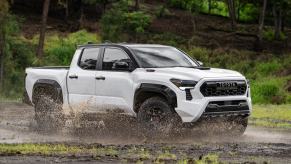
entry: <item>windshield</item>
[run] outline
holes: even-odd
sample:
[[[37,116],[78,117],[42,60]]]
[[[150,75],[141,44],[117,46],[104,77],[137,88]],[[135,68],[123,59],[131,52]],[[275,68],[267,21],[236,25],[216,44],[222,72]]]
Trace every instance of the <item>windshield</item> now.
[[[154,68],[173,67],[197,67],[197,64],[190,58],[182,52],[177,49],[173,47],[133,47],[132,49],[135,54],[137,60],[141,67],[146,68]]]

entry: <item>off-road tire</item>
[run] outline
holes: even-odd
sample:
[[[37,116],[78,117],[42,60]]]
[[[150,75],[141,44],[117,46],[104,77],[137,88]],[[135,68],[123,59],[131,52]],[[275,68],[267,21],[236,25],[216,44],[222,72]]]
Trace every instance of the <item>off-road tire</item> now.
[[[48,96],[41,95],[35,105],[35,118],[34,116],[37,125],[37,129],[43,131],[56,131],[61,130],[64,126],[66,121],[63,113],[61,104],[54,100]]]
[[[141,104],[141,105],[137,114],[137,118],[139,125],[139,126],[146,136],[149,137],[149,136],[154,137],[157,135],[166,135],[173,134],[179,130],[182,124],[182,121],[178,114],[174,112],[174,110],[169,104],[166,100],[160,97],[152,97],[147,99]],[[152,110],[156,110],[160,112],[156,115],[158,116],[159,115],[161,119],[157,121],[153,121],[154,117],[153,116]]]

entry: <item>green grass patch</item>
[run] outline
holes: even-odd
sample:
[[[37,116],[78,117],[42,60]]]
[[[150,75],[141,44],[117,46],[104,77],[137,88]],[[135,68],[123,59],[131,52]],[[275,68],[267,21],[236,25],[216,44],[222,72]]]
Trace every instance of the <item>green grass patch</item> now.
[[[214,154],[205,155],[200,159],[194,159],[193,156],[188,156],[185,154],[175,153],[171,151],[174,149],[168,150],[157,150],[148,149],[144,147],[140,147],[132,146],[126,148],[118,146],[86,145],[79,145],[53,144],[34,144],[0,144],[0,155],[24,155],[31,156],[35,155],[48,156],[68,156],[78,158],[78,156],[90,156],[96,160],[103,158],[115,159],[121,161],[129,161],[139,163],[147,162],[154,163],[166,163],[170,161],[178,163],[183,163],[194,162],[200,164],[206,164],[210,163],[215,164],[220,164],[218,155]]]
[[[291,128],[291,106],[290,104],[288,105],[254,105],[253,108],[252,114],[250,118],[250,124],[258,126],[280,128]]]
[[[255,81],[252,83],[251,84],[251,91],[252,99],[255,104],[279,104],[286,103],[287,94],[283,87],[281,86],[284,86],[286,82],[284,79],[280,78],[265,78],[267,79],[263,79]]]
[[[87,147],[75,146],[71,146],[60,144],[56,144],[52,145],[48,144],[0,144],[0,154],[10,154],[15,155],[13,154],[32,155],[46,155],[44,156],[52,155],[56,155],[77,154],[90,154],[96,156],[114,156],[118,154],[118,151],[114,148],[110,146],[106,147]]]

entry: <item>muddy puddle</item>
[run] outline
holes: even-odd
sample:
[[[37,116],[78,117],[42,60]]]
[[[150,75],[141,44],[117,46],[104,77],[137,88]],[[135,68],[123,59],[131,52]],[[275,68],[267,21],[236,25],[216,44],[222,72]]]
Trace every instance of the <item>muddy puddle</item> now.
[[[154,157],[145,163],[153,163],[163,151],[165,155],[165,150],[170,151],[171,154],[178,158],[167,161],[164,163],[176,163],[183,157],[199,159],[205,155],[213,153],[219,155],[220,159],[232,163],[291,163],[291,131],[282,129],[264,128],[249,126],[243,136],[231,138],[227,137],[219,137],[216,134],[206,135],[199,130],[186,131],[173,135],[158,135],[158,137],[149,138],[143,135],[143,130],[138,128],[135,118],[125,115],[120,115],[112,112],[110,115],[98,114],[81,114],[77,112],[74,117],[67,120],[64,129],[57,131],[39,131],[34,120],[34,108],[20,103],[0,103],[0,143],[39,143],[81,145],[100,145],[114,147],[119,155],[115,156],[105,156],[98,160],[91,155],[73,156],[68,155],[58,156],[52,156],[48,157],[35,155],[31,156],[8,156],[4,154],[0,155],[0,163],[91,163],[119,163],[124,160],[127,163],[135,163],[139,161],[133,154],[128,157],[129,153],[132,149],[137,149],[146,150]],[[205,128],[208,128],[206,124]]]
[[[18,103],[1,103],[0,108],[0,142],[4,143],[43,142],[70,142],[91,143],[114,144],[132,144],[155,143],[188,144],[197,143],[268,143],[280,143],[291,144],[291,131],[278,129],[261,128],[249,126],[243,136],[234,138],[224,137],[219,137],[215,134],[211,134],[211,135],[203,133],[203,129],[194,130],[190,131],[187,129],[175,135],[157,135],[152,138],[144,135],[144,130],[138,128],[135,118],[127,115],[120,115],[115,113],[107,114],[96,114],[90,113],[82,114],[76,112],[74,119],[68,119],[64,128],[58,131],[42,131],[38,129],[34,120],[34,110],[32,107]]]

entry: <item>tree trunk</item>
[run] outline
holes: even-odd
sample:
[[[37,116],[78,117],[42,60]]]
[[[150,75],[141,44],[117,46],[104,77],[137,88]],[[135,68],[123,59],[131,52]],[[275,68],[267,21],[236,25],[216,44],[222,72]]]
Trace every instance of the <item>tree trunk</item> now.
[[[109,2],[105,1],[103,3],[103,14],[105,14],[107,5],[107,3]]]
[[[208,0],[208,14],[211,14],[212,6],[212,0]]]
[[[66,0],[65,14],[65,19],[67,23],[69,18],[70,13],[70,9],[69,11],[70,5],[69,0]]]
[[[0,90],[2,93],[2,91],[4,87],[4,54],[1,54],[0,59]]]
[[[83,4],[81,4],[80,10],[80,14],[79,25],[81,26],[78,26],[82,29],[84,26],[84,9]]]
[[[264,25],[265,15],[267,4],[267,0],[263,0],[263,5],[261,9],[261,13],[259,21],[258,35],[260,43],[262,40],[262,36]]]
[[[273,7],[274,23],[274,30],[275,40],[279,40],[281,39],[281,35],[280,37],[282,30],[282,10],[280,6],[278,6],[274,5]]]
[[[3,89],[4,81],[4,46],[5,42],[4,33],[2,30],[4,29],[0,29],[0,91],[4,90]]]
[[[139,0],[135,0],[135,10],[139,10],[140,6],[140,4]]]
[[[240,13],[241,5],[240,0],[238,0],[237,11],[237,20],[239,23],[240,19]]]
[[[231,24],[232,30],[235,30],[236,28],[236,17],[235,8],[235,4],[234,0],[227,0],[228,7],[229,13],[229,15],[231,19]]]
[[[42,23],[40,31],[39,43],[37,51],[37,57],[41,58],[43,55],[44,42],[45,38],[46,29],[47,23],[48,11],[49,13],[50,0],[44,0],[43,9],[42,19]]]

